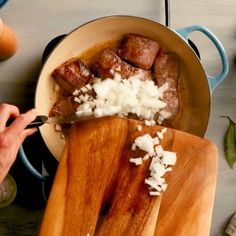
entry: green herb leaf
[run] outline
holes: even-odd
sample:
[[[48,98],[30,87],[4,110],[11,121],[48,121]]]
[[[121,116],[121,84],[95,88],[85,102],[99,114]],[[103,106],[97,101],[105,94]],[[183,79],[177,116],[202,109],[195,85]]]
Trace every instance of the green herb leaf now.
[[[230,117],[225,116],[223,117],[228,118],[229,122],[230,123],[225,136],[224,145],[225,156],[231,168],[233,168],[234,164],[236,161],[236,123],[229,118]]]

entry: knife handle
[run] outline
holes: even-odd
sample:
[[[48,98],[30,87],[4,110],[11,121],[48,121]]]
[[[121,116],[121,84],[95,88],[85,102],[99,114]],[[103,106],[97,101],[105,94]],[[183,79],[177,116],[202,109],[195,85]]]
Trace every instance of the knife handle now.
[[[37,128],[46,123],[48,119],[48,117],[43,115],[40,115],[36,116],[35,120],[34,120],[29,124],[28,124],[26,128]],[[6,125],[7,127],[11,125],[14,122],[15,118],[9,118],[9,120],[8,120]]]
[[[48,119],[48,117],[43,115],[40,115],[36,116],[35,120],[33,120],[29,125],[28,124],[26,128],[37,128],[46,123]]]

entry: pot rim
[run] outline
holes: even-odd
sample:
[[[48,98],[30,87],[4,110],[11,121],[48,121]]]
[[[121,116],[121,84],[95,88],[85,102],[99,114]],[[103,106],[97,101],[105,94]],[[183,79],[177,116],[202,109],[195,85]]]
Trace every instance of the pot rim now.
[[[203,72],[204,72],[205,80],[208,86],[208,95],[209,99],[208,110],[207,119],[203,128],[202,126],[202,132],[198,135],[203,138],[205,134],[208,126],[210,116],[211,106],[211,94],[209,84],[207,80],[207,75],[200,60],[199,59],[196,53],[184,38],[178,33],[174,30],[160,23],[150,19],[142,17],[129,15],[109,15],[107,16],[101,17],[94,19],[93,19],[78,26],[71,31],[67,34],[66,33],[65,37],[60,40],[50,52],[46,58],[42,65],[39,73],[35,91],[34,102],[34,103],[36,107],[37,92],[40,78],[45,65],[50,57],[50,55],[54,52],[61,42],[65,40],[68,37],[74,32],[83,27],[96,21],[104,20],[108,19],[121,18],[125,19],[125,18],[129,19],[131,18],[145,21],[150,22],[154,24],[156,24],[166,29],[176,37],[180,38],[185,45],[190,49],[194,57],[196,57],[198,63]]]

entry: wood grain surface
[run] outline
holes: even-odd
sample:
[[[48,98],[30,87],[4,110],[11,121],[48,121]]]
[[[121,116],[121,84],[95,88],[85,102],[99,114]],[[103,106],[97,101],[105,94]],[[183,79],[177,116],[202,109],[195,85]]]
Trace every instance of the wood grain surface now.
[[[138,131],[137,126],[140,122],[133,120],[126,120],[128,126],[127,131],[127,135],[125,139],[125,144],[120,157],[118,157],[120,160],[119,170],[113,188],[111,188],[111,196],[107,204],[107,208],[104,213],[105,215],[99,224],[95,235],[104,236],[111,236],[128,235],[132,236],[141,235],[153,235],[154,233],[161,201],[161,197],[153,197],[149,196],[147,185],[144,184],[144,180],[149,176],[149,168],[151,160],[145,161],[141,166],[137,166],[129,162],[130,158],[136,158],[144,155],[144,151],[137,150],[132,152],[131,147],[137,137],[146,133],[152,133],[153,136],[158,128],[152,130],[145,127],[140,131]]]
[[[93,234],[95,230],[103,199],[107,187],[112,179],[110,174],[112,170],[117,168],[119,157],[124,146],[125,139],[127,134],[127,121],[120,119],[107,119],[105,123],[100,120],[93,122],[83,122],[72,128],[66,148],[63,153],[61,162],[60,162],[51,193],[41,229],[40,234],[44,236],[49,235],[82,235]]]
[[[156,236],[184,236],[188,235],[201,236],[206,236],[210,234],[211,223],[216,185],[217,177],[218,153],[215,145],[211,141],[194,136],[186,134],[182,132],[169,129],[168,136],[163,140],[169,148],[177,153],[177,162],[172,173],[167,176],[168,187],[166,192],[164,193],[159,213],[155,235]]]
[[[209,235],[216,183],[217,167],[217,149],[210,141],[169,128],[161,144],[165,150],[177,152],[177,163],[172,172],[166,174],[168,189],[161,197],[149,197],[148,189],[143,180],[149,176],[150,159],[138,167],[129,162],[129,158],[140,156],[143,151],[132,151],[131,146],[136,137],[148,133],[153,136],[163,127],[155,126],[143,126],[141,133],[137,129],[139,121],[108,117],[96,120],[82,122],[74,125],[71,132],[59,166],[42,223],[40,235],[44,236],[63,235],[104,235],[119,236],[154,235],[158,236],[177,235],[186,235],[205,236]],[[158,217],[159,207],[160,212]]]

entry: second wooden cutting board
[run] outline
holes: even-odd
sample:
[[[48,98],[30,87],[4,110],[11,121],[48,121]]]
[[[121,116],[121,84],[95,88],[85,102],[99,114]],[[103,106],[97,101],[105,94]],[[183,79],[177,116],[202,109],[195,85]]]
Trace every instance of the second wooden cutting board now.
[[[218,158],[218,154],[216,146],[208,140],[178,131],[169,129],[164,141],[166,148],[169,148],[177,153],[177,162],[172,173],[169,174],[166,178],[168,185],[166,192],[164,193],[158,217],[155,236],[184,236],[188,235],[199,236],[207,236],[210,234],[210,230],[213,207],[217,176]]]
[[[149,132],[153,137],[161,127],[157,126],[153,127],[143,126],[141,133],[137,129],[138,121],[115,118],[110,117],[76,124],[70,136],[60,162],[44,216],[39,235],[93,235],[158,235],[162,236],[175,235],[196,235],[203,236],[209,234],[216,181],[217,157],[217,152],[215,147],[210,141],[169,128],[161,144],[165,150],[177,152],[177,163],[174,167],[172,172],[165,175],[169,185],[167,190],[163,195],[162,203],[160,197],[149,197],[148,189],[143,180],[148,176],[148,162],[138,167],[129,162],[129,158],[139,155],[141,153],[131,151],[131,145],[135,138]],[[98,216],[105,213],[105,217]],[[158,216],[159,206],[161,211]]]

